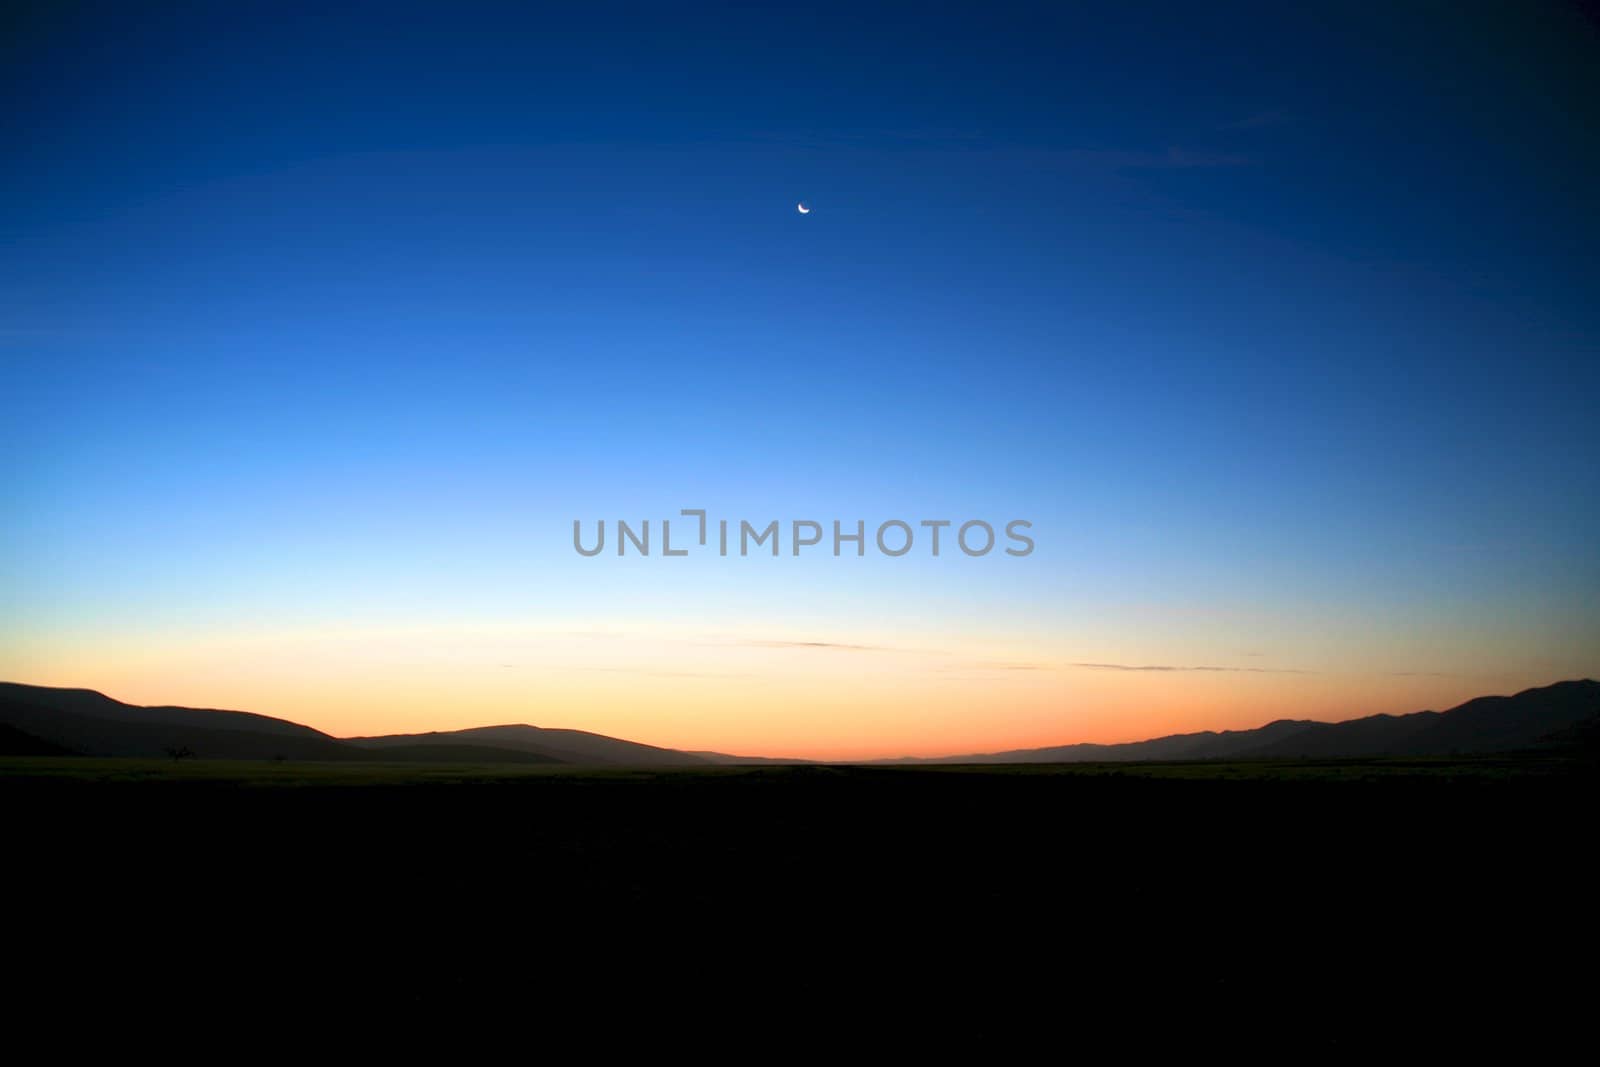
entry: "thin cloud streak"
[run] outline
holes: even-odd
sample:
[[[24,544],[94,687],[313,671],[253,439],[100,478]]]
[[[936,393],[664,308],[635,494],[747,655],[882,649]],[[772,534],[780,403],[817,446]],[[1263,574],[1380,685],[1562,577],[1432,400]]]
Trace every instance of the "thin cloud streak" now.
[[[1216,128],[1220,130],[1248,130],[1278,125],[1288,120],[1289,112],[1284,107],[1256,113],[1237,120],[1221,124]]]
[[[1052,670],[1057,665],[1045,663],[1015,662],[964,662],[934,669],[949,673],[962,673],[975,672],[979,674],[987,674],[997,672],[1027,672]]]
[[[816,649],[850,651],[897,652],[905,650],[876,645],[821,641],[776,640],[753,640],[733,643],[747,647],[808,649]]]
[[[1172,146],[1164,152],[1085,149],[1071,149],[1055,153],[1055,157],[1069,164],[1091,168],[1118,170],[1182,170],[1247,167],[1253,165],[1255,161],[1248,157],[1236,154],[1193,150]]]
[[[750,677],[749,675],[740,673],[682,671],[666,669],[631,667],[568,666],[560,669],[578,672],[627,675],[648,677],[669,678],[729,679]]]
[[[1067,665],[1074,667],[1089,669],[1136,672],[1222,672],[1245,673],[1298,674],[1311,674],[1316,672],[1298,669],[1200,665],[1194,666],[1164,665],[1135,665],[1108,663],[1075,662]]]

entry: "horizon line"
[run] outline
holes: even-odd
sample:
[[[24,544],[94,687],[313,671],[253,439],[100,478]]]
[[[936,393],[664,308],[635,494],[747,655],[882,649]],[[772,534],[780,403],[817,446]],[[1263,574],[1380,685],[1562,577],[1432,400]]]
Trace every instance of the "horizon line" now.
[[[986,758],[1056,749],[1089,748],[1114,748],[1176,738],[1250,732],[1281,722],[1333,725],[1380,717],[1395,718],[1421,714],[1444,714],[1478,700],[1515,698],[1524,694],[1565,685],[1600,684],[1594,677],[1575,677],[1527,687],[1511,693],[1483,693],[1444,709],[1424,708],[1398,715],[1382,712],[1355,715],[1342,719],[1302,719],[1283,714],[1246,729],[1209,729],[1161,734],[1111,742],[1071,741],[1053,744],[919,756],[905,754],[839,758],[822,758],[736,753],[713,748],[683,748],[640,741],[627,737],[574,727],[548,726],[525,722],[495,722],[444,730],[434,729],[410,732],[337,735],[295,719],[239,708],[204,707],[182,704],[133,704],[87,686],[46,685],[0,679],[0,686],[92,694],[126,707],[144,709],[173,708],[194,711],[245,714],[306,728],[335,741],[350,742],[380,738],[462,734],[470,731],[514,727],[585,734],[677,754],[722,756],[731,759],[818,764],[856,764],[911,761],[930,762],[957,760],[965,757]]]

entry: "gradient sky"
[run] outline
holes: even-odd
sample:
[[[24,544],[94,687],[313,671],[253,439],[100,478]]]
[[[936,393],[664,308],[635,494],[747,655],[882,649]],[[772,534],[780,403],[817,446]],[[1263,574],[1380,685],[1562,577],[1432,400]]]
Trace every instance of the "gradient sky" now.
[[[0,678],[98,688],[123,700],[246,708],[348,735],[526,720],[695,749],[831,757],[974,751],[1406,711],[1600,672],[1600,178],[1600,28],[1565,5],[1414,6],[1407,12],[1262,5],[715,8],[505,5],[69,5],[6,5],[0,46]],[[1032,557],[579,558],[571,521],[669,518],[688,506],[736,520],[1031,519]]]

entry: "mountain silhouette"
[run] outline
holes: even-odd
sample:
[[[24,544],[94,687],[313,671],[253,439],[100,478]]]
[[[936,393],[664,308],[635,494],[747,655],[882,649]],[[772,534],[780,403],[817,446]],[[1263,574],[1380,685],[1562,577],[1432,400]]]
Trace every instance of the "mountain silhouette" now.
[[[543,728],[529,725],[500,725],[412,735],[394,735],[349,738],[349,743],[376,752],[388,753],[409,747],[463,744],[536,757],[548,762],[591,765],[672,766],[703,766],[712,761],[699,755],[643,744],[579,730]]]
[[[284,719],[239,711],[128,705],[94,691],[0,683],[0,755],[76,755],[157,758],[178,753],[209,759],[277,759],[388,762],[509,763],[594,766],[685,767],[794,761],[668,749],[579,730],[504,725],[435,732],[340,739]],[[1399,716],[1382,714],[1336,723],[1283,719],[1249,730],[1180,734],[1124,744],[1079,744],[927,759],[909,758],[879,763],[1028,763],[1450,756],[1513,752],[1594,753],[1600,733],[1600,682],[1578,679],[1510,695],[1480,697],[1446,711],[1424,711]]]
[[[239,711],[129,705],[88,689],[65,689],[0,682],[0,755],[74,754],[95,756],[158,758],[181,751],[205,759],[273,759],[408,762],[501,763],[637,766],[704,766],[713,761],[705,757],[576,730],[546,729],[526,725],[498,726],[410,735],[340,739],[286,720]]]
[[[0,723],[0,756],[54,756],[77,755],[72,749],[45,740],[6,724]]]
[[[125,704],[92,690],[48,688],[0,682],[0,723],[44,742],[84,755],[158,758],[181,749],[205,758],[332,760],[361,758],[363,753],[319,731],[289,721],[246,712],[178,707],[143,707]]]
[[[1589,745],[1600,726],[1600,681],[1574,680],[1523,691],[1515,695],[1479,697],[1446,711],[1424,711],[1403,715],[1380,714],[1337,723],[1281,719],[1250,730],[1181,734],[1122,744],[1079,744],[927,759],[909,758],[889,762],[914,763],[1043,763],[1113,761],[1403,757],[1475,755],[1521,751],[1564,751]]]

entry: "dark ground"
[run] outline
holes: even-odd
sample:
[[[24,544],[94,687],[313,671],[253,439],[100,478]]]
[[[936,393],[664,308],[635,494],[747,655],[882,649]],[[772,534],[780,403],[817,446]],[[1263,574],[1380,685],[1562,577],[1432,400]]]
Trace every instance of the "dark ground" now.
[[[153,1035],[221,1024],[241,1033],[285,1032],[311,1019],[363,1035],[449,1027],[458,1038],[711,1047],[752,1038],[803,1047],[845,1040],[970,1050],[1041,1038],[1060,1051],[1093,1044],[1351,1051],[1511,1041],[1525,1053],[1591,1034],[1596,994],[1593,765],[1550,760],[891,768],[787,767],[641,772],[41,759],[0,760],[0,808],[6,820],[7,1000],[17,1024],[52,1029],[117,1018]]]

